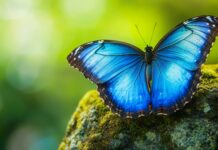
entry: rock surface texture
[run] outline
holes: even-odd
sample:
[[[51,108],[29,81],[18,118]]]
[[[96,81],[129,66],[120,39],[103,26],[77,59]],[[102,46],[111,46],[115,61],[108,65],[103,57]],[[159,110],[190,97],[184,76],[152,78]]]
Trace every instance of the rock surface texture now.
[[[117,115],[113,113],[106,106],[100,97],[98,92],[94,90],[89,92],[83,97],[68,124],[66,134],[62,142],[59,147],[59,150],[93,149],[97,150],[117,149],[135,150],[166,149],[191,149],[218,149],[218,65],[207,65],[202,68],[203,75],[201,79],[199,87],[194,96],[191,102],[187,104],[184,108],[168,116],[158,116],[152,115],[133,119],[121,118]]]

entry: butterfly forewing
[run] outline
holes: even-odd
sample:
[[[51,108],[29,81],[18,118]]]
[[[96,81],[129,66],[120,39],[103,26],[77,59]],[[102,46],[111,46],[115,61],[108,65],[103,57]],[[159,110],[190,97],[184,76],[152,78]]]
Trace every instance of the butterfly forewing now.
[[[163,38],[155,48],[153,61],[152,64],[152,94],[151,98],[153,111],[163,113],[167,113],[182,107],[189,101],[199,81],[201,64],[204,62],[217,35],[218,31],[218,21],[216,17],[210,16],[202,16],[200,17],[192,18],[179,25],[172,31]]]
[[[77,68],[88,78],[97,84],[100,94],[108,105],[116,112],[117,112],[123,116],[137,116],[146,114],[149,110],[150,99],[150,95],[147,88],[145,70],[147,65],[144,59],[144,53],[134,46],[122,42],[105,40],[99,40],[101,41],[96,41],[85,44],[77,48],[68,56],[68,60],[71,65]]]

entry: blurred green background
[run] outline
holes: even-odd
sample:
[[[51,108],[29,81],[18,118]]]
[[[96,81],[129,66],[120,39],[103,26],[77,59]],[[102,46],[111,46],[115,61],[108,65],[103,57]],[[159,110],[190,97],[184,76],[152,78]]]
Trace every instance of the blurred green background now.
[[[45,1],[41,0],[1,0],[0,5],[0,99],[0,149],[15,150],[39,150],[57,149],[58,145],[65,133],[66,125],[77,105],[80,98],[90,89],[97,88],[87,80],[78,71],[71,69],[66,60],[66,56],[72,51],[70,50],[86,42],[98,39],[111,39],[124,41],[135,45],[143,49],[145,46],[138,34],[134,24],[137,24],[146,41],[149,41],[154,24],[158,23],[154,34],[154,38],[151,44],[154,46],[163,35],[180,22],[191,17],[195,16],[208,14],[218,16],[218,0],[201,1],[197,0],[185,0],[181,1],[169,0],[107,0],[49,0]],[[216,42],[208,59],[207,63],[218,63],[218,42]]]

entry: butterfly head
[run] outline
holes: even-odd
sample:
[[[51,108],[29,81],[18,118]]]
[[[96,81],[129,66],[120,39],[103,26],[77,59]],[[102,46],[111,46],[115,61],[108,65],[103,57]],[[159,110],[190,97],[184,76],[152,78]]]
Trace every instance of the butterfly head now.
[[[153,50],[152,52],[153,48],[152,46],[148,46],[148,44],[145,48],[145,52],[146,50],[145,55],[145,59],[148,64],[151,64],[153,56]]]
[[[153,47],[152,46],[148,46],[148,44],[145,48],[146,52],[152,52]]]

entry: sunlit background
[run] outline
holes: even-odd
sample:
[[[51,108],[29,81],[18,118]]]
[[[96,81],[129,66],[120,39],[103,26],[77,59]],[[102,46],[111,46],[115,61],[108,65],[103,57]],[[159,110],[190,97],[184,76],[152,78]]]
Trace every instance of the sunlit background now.
[[[147,43],[150,39],[152,30],[156,21],[157,25],[151,45],[155,45],[161,37],[177,24],[184,20],[194,16],[209,14],[218,16],[218,0],[212,0],[208,1],[190,0],[179,1],[171,0],[107,0],[49,0],[45,1],[41,0],[1,0],[0,3],[0,95],[0,149],[13,150],[50,150],[57,149],[58,145],[65,134],[66,125],[77,105],[80,98],[90,89],[95,89],[96,87],[88,81],[77,71],[71,68],[66,61],[66,57],[71,51],[75,47],[86,42],[98,39],[110,39],[124,41],[136,45],[142,49],[146,46],[140,38],[134,25],[137,24]],[[207,63],[218,63],[218,42],[216,42],[208,59]]]

